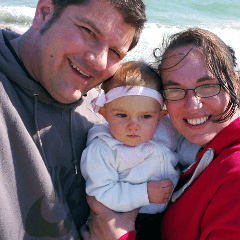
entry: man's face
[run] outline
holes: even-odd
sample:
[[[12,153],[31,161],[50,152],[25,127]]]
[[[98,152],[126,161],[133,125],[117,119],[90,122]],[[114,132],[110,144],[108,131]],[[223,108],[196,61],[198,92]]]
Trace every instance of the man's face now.
[[[42,36],[39,32],[51,18],[53,11],[53,7],[50,0],[44,0],[38,5],[36,15],[33,24],[34,29],[37,30],[38,40],[38,51],[39,55],[36,55],[34,63],[30,63],[29,69],[31,75],[39,81],[43,85],[53,98],[62,103],[69,103],[77,101],[82,95],[114,74],[119,66],[120,62],[127,53],[132,41],[136,29],[125,23],[120,13],[107,0],[92,0],[88,3],[83,5],[70,5],[65,8],[61,15]]]

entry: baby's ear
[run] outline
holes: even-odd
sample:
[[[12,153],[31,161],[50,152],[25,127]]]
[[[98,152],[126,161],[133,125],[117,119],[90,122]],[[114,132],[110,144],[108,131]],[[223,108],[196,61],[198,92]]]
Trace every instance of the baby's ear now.
[[[167,115],[168,115],[168,111],[166,110],[161,110],[159,114],[159,121],[164,117]]]
[[[100,114],[107,120],[107,115],[106,108],[105,107],[101,107],[98,112]]]

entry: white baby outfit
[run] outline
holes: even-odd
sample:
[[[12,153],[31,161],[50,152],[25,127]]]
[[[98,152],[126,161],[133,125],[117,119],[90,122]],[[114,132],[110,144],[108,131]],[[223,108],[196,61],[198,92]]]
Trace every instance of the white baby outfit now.
[[[156,131],[152,139],[135,147],[128,146],[117,140],[112,135],[108,123],[94,125],[90,130],[88,136],[87,147],[83,152],[81,162],[81,170],[86,182],[86,191],[88,195],[95,196],[97,200],[112,210],[120,212],[125,212],[140,207],[140,213],[148,213],[152,214],[164,211],[168,204],[157,204],[149,203],[147,188],[147,182],[166,179],[172,180],[175,187],[178,181],[180,173],[178,166],[179,160],[183,164],[186,162],[193,162],[197,153],[199,146],[192,144],[183,137],[173,126],[168,116],[165,116],[159,123]]]

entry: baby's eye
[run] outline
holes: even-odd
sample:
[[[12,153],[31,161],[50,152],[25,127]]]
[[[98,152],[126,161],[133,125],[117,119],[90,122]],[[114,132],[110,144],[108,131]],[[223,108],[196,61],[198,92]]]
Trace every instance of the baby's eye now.
[[[151,115],[143,115],[142,118],[146,119],[151,118]]]
[[[124,114],[119,113],[119,114],[116,115],[122,118],[127,117],[127,116],[128,115]]]

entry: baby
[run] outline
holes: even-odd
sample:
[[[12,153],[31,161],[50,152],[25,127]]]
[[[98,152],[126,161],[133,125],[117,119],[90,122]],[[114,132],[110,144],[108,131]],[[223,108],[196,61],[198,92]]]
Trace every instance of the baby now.
[[[162,110],[163,104],[163,98],[159,92],[161,81],[160,77],[155,70],[144,62],[129,62],[121,65],[121,66],[114,76],[106,81],[102,85],[102,89],[98,98],[94,99],[93,104],[95,111],[98,111],[108,122],[104,124],[96,124],[89,132],[88,136],[87,147],[82,154],[81,165],[82,174],[86,181],[86,191],[88,195],[93,196],[100,202],[112,210],[119,212],[129,211],[133,209],[141,207],[140,213],[154,214],[165,210],[169,200],[173,186],[167,182],[158,180],[170,179],[176,187],[179,178],[180,172],[177,166],[179,159],[179,155],[187,159],[199,150],[187,142],[175,129],[172,125],[168,116],[163,118],[167,112]]]

